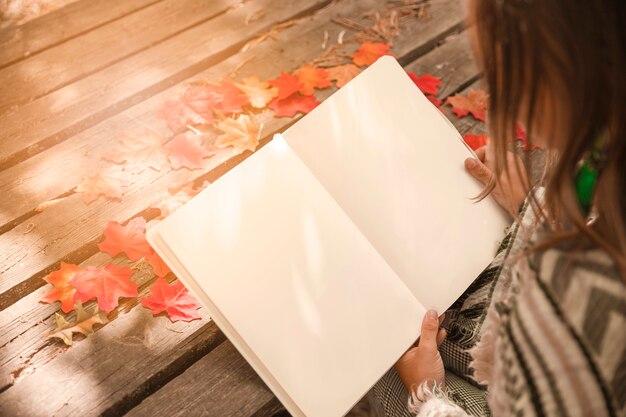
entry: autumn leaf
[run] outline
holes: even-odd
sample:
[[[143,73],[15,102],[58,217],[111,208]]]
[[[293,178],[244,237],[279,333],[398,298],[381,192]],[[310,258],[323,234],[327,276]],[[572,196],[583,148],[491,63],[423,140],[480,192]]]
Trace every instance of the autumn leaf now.
[[[114,148],[103,157],[117,163],[122,163],[126,162],[129,167],[150,167],[158,171],[168,162],[167,151],[164,147],[167,138],[158,134],[150,129],[146,128],[142,133],[132,133],[134,134],[122,133],[119,136],[119,146]]]
[[[156,252],[151,255],[148,261],[152,268],[154,273],[158,277],[164,277],[172,271],[170,269]]]
[[[329,75],[325,69],[321,68],[317,68],[311,65],[307,65],[296,71],[296,76],[302,84],[302,86],[299,90],[300,93],[304,95],[310,95],[314,94],[314,89],[316,88],[320,89],[332,86],[332,84],[328,77]]]
[[[466,96],[459,94],[456,95],[447,99],[446,103],[452,106],[452,111],[459,117],[463,117],[470,114],[478,120],[485,121],[488,104],[488,95],[483,90],[470,90]]]
[[[158,314],[165,311],[172,322],[181,321],[189,321],[201,318],[197,310],[201,306],[183,285],[181,281],[177,281],[170,286],[165,278],[158,278],[150,289],[150,295],[144,297],[141,301],[142,305],[151,310],[154,315]]]
[[[72,345],[73,341],[73,333],[80,333],[87,337],[94,333],[94,325],[99,324],[106,324],[108,320],[106,313],[102,312],[97,307],[93,313],[86,312],[80,302],[76,302],[75,308],[76,310],[76,320],[73,324],[69,322],[61,315],[56,312],[55,317],[56,325],[54,330],[47,335],[47,338],[60,338],[67,346]]]
[[[352,79],[362,71],[360,68],[353,64],[346,64],[328,68],[327,69],[329,79],[336,82],[336,86],[339,88],[343,87],[349,81]]]
[[[181,97],[181,101],[187,106],[203,117],[212,120],[213,116],[213,111],[219,111],[225,113],[238,113],[242,111],[242,106],[248,103],[248,97],[229,80],[223,80],[219,83],[193,84],[189,86]]]
[[[421,76],[417,76],[412,72],[407,73],[411,79],[420,90],[426,95],[436,95],[438,92],[438,88],[442,85],[442,81],[438,78],[429,74],[425,74]]]
[[[358,66],[368,66],[372,64],[379,58],[384,55],[387,55],[390,48],[388,44],[377,42],[379,43],[375,43],[366,41],[359,47],[356,53],[352,56],[354,64]]]
[[[527,135],[526,131],[522,125],[518,123],[516,126],[516,140],[521,142],[521,146],[523,150],[528,150]],[[542,149],[544,148],[534,143],[530,146],[530,150]]]
[[[431,95],[426,95],[426,98],[436,107],[441,111],[440,105],[441,106],[443,102],[436,97]]]
[[[184,167],[192,170],[195,169],[200,169],[204,167],[206,163],[204,159],[212,154],[210,151],[201,145],[200,137],[192,132],[187,132],[176,136],[166,146],[169,151],[168,157],[172,168],[176,170]]]
[[[261,81],[256,77],[247,77],[242,80],[241,83],[234,84],[249,97],[248,98],[252,107],[260,109],[266,107],[268,102],[278,95],[278,88],[270,86],[269,82],[265,81]]]
[[[104,241],[98,244],[100,251],[107,253],[113,257],[123,252],[132,261],[136,261],[142,258],[148,259],[152,254],[152,249],[148,243],[145,236],[146,222],[143,217],[136,217],[128,222],[126,226],[121,225],[115,221],[109,221],[104,230]]]
[[[161,217],[167,217],[176,210],[188,201],[196,194],[196,190],[194,190],[192,182],[181,187],[175,189],[171,187],[167,191],[160,194],[152,205],[152,207],[160,210]]]
[[[316,100],[314,96],[303,96],[298,93],[296,93],[282,100],[276,99],[269,103],[268,107],[275,111],[274,116],[277,117],[293,117],[299,112],[306,114],[308,113],[320,103]]]
[[[75,301],[85,302],[93,299],[97,299],[99,308],[107,313],[113,310],[118,304],[119,297],[138,297],[137,285],[130,278],[133,272],[129,267],[120,268],[110,263],[102,269],[91,266],[77,273],[69,283],[77,289],[74,296]]]
[[[267,81],[274,87],[278,88],[278,94],[274,100],[282,100],[291,96],[302,88],[303,88],[303,84],[298,77],[286,72],[282,72],[278,78]]]
[[[120,168],[110,168],[112,169],[103,170],[90,177],[84,178],[83,182],[76,187],[75,191],[83,194],[83,200],[88,204],[103,196],[110,199],[120,200],[123,194],[122,188],[130,184],[130,174],[124,171]]]
[[[157,111],[157,117],[166,121],[168,127],[172,132],[177,133],[185,129],[188,124],[210,124],[213,120],[213,114],[209,111],[204,113],[204,117],[200,115],[187,106],[182,102],[178,100],[167,100]]]
[[[224,133],[217,137],[215,144],[218,147],[222,148],[230,146],[240,150],[247,150],[254,151],[258,145],[261,131],[258,123],[247,115],[241,114],[237,119],[233,118],[228,118],[219,122],[216,127]]]
[[[76,289],[68,283],[81,269],[77,265],[61,262],[59,269],[50,273],[46,277],[42,278],[47,282],[53,285],[53,288],[49,290],[45,293],[40,301],[44,303],[52,303],[56,301],[61,301],[61,309],[64,313],[68,313],[74,309],[74,301],[73,297]]]
[[[487,135],[478,135],[470,133],[466,134],[464,138],[463,138],[466,144],[474,151],[483,146],[487,145],[488,141],[488,139]]]

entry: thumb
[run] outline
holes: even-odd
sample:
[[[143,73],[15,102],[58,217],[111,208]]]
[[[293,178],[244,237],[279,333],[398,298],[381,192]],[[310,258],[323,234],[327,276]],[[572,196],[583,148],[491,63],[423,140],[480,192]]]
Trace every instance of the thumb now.
[[[490,169],[480,161],[474,158],[470,158],[465,159],[464,165],[466,169],[470,174],[484,185],[488,184],[492,177],[492,173]]]
[[[439,328],[439,322],[437,312],[434,310],[428,310],[424,317],[421,332],[419,346],[422,347],[431,347],[437,350],[437,336]]]

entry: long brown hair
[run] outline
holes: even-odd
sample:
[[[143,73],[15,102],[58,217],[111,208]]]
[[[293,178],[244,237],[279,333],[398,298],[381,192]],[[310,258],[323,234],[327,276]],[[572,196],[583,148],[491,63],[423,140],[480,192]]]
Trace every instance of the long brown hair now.
[[[550,238],[538,244],[536,250],[566,242],[602,248],[613,258],[622,275],[626,278],[626,111],[626,0],[473,0],[470,12],[476,54],[489,90],[489,130],[495,150],[494,179],[479,197],[484,197],[492,191],[502,174],[510,176],[505,163],[508,143],[513,142],[518,121],[527,127],[528,149],[532,147],[535,128],[550,115],[559,120],[553,120],[554,131],[542,134],[542,138],[551,150],[553,158],[542,181],[546,187],[544,205],[538,208],[541,217],[550,228]],[[593,204],[598,219],[589,223],[577,200],[575,177],[581,160],[587,157],[600,134],[604,136],[604,151],[606,156],[594,189]],[[527,169],[531,173],[532,159],[527,156],[523,159]]]

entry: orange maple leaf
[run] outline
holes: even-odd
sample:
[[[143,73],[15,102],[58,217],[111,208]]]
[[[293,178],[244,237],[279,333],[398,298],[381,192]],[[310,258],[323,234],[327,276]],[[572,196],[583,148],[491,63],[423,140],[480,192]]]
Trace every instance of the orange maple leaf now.
[[[237,149],[254,151],[258,145],[260,137],[261,131],[258,123],[247,115],[241,114],[237,119],[231,118],[224,119],[215,126],[224,133],[216,138],[215,146],[222,148],[231,146]]]
[[[76,289],[68,283],[82,269],[77,266],[78,265],[61,262],[59,269],[50,273],[46,277],[42,278],[47,282],[53,285],[53,288],[47,291],[43,296],[40,301],[46,303],[52,303],[56,301],[61,301],[61,309],[65,314],[73,310],[74,310],[74,301],[73,297]]]
[[[166,146],[169,151],[168,157],[172,168],[176,170],[184,167],[192,170],[195,169],[202,169],[205,165],[205,160],[203,159],[213,154],[208,149],[202,146],[199,136],[191,132],[185,132],[187,133],[177,135]]]
[[[120,200],[123,194],[122,188],[130,184],[130,174],[118,168],[103,170],[92,176],[84,178],[83,182],[76,187],[74,191],[83,193],[83,200],[88,204],[96,200],[100,195],[110,199]]]
[[[224,113],[238,113],[242,111],[242,106],[248,103],[248,97],[239,89],[235,85],[232,81],[225,79],[217,83],[212,83],[194,84],[190,85],[181,97],[181,101],[197,113],[210,120],[213,118],[213,111],[218,111]]]
[[[328,77],[329,75],[325,69],[321,68],[317,68],[311,65],[307,65],[296,71],[296,76],[302,84],[302,86],[299,90],[300,93],[304,95],[310,95],[314,94],[314,89],[316,88],[320,89],[332,86],[332,84]]]
[[[412,72],[407,73],[411,79],[420,90],[426,95],[436,95],[438,92],[438,88],[443,84],[441,80],[437,77],[427,74],[418,77],[417,75]]]
[[[473,117],[481,121],[485,121],[488,105],[488,96],[486,92],[482,90],[470,90],[466,96],[459,94],[456,95],[447,99],[446,103],[452,106],[452,111],[459,117],[464,117],[471,113]]]
[[[282,100],[276,99],[269,103],[268,107],[275,111],[274,116],[277,117],[293,117],[299,112],[306,114],[318,105],[320,104],[315,98],[314,96],[304,96],[296,93]]]
[[[165,278],[158,278],[150,289],[150,295],[143,297],[141,302],[143,306],[151,310],[154,315],[158,314],[165,311],[173,323],[180,320],[185,321],[190,321],[196,319],[200,319],[201,317],[197,310],[200,306],[196,299],[192,296],[180,281],[176,281],[170,286]]]
[[[172,271],[170,269],[155,251],[148,261],[152,268],[154,273],[158,277],[164,277]]]
[[[159,171],[168,162],[167,151],[164,146],[167,139],[150,129],[146,128],[143,133],[119,133],[119,146],[109,151],[103,158],[118,163],[127,163],[129,167],[133,168],[137,167],[142,168],[149,167]]]
[[[118,306],[118,299],[121,297],[138,297],[137,285],[130,278],[133,272],[129,267],[121,268],[109,263],[105,268],[102,269],[90,266],[76,274],[69,283],[77,289],[74,295],[74,301],[86,302],[93,299],[97,299],[98,307],[103,311],[108,313]]]
[[[329,79],[335,81],[338,88],[341,88],[362,71],[360,68],[353,64],[346,64],[328,68],[327,67],[327,71],[329,75]]]
[[[247,95],[251,105],[255,108],[265,108],[268,102],[278,95],[278,88],[270,86],[269,82],[265,81],[261,81],[256,77],[246,77],[239,83],[234,84]]]
[[[268,81],[271,85],[278,88],[278,94],[274,100],[281,100],[286,98],[292,95],[301,89],[303,85],[299,78],[289,73],[282,72],[278,78],[274,79]]]
[[[359,47],[357,51],[352,57],[354,63],[358,66],[368,66],[372,64],[379,58],[384,55],[387,55],[390,48],[390,45],[381,42],[375,43],[366,41]]]
[[[97,245],[100,251],[107,253],[113,257],[122,252],[126,254],[131,261],[136,261],[142,258],[149,259],[152,255],[153,251],[147,241],[145,236],[146,222],[143,217],[137,217],[129,221],[125,227],[115,221],[109,221],[103,233],[105,239]]]

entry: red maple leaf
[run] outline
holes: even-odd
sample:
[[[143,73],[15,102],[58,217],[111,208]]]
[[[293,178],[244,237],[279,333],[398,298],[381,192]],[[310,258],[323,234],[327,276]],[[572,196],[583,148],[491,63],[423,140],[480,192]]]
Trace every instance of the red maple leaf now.
[[[105,268],[102,269],[90,266],[84,270],[77,273],[69,283],[77,289],[74,295],[74,300],[84,303],[93,299],[97,299],[99,309],[107,313],[117,307],[119,297],[138,297],[137,285],[130,278],[133,272],[129,267],[121,268],[109,263]]]
[[[149,259],[149,263],[152,267],[154,274],[158,277],[164,277],[172,271],[170,269],[155,251]]]
[[[378,43],[374,43],[366,41],[359,47],[357,51],[352,57],[354,63],[358,66],[368,66],[372,64],[379,58],[384,55],[387,55],[390,48],[391,47],[387,44],[379,42]]]
[[[223,113],[238,113],[242,111],[242,107],[249,102],[248,97],[231,81],[226,79],[218,83],[194,84],[190,85],[181,97],[182,102],[187,106],[206,119],[213,120],[213,111],[219,111]]]
[[[478,135],[470,133],[466,134],[464,138],[463,138],[466,144],[474,151],[481,147],[486,145],[488,142],[488,136],[486,135]]]
[[[293,117],[299,112],[306,114],[318,105],[320,104],[315,98],[314,96],[303,96],[298,93],[296,93],[282,100],[276,99],[272,100],[268,105],[274,112],[275,117]]]
[[[459,117],[464,117],[470,113],[478,120],[485,121],[488,104],[488,95],[483,90],[470,90],[466,96],[459,94],[456,95],[447,99],[446,103],[452,106],[452,111]]]
[[[46,303],[52,303],[56,301],[61,301],[61,309],[65,314],[73,310],[74,310],[74,299],[73,297],[76,290],[72,285],[68,284],[81,269],[77,265],[61,262],[58,270],[52,272],[42,279],[53,285],[53,288],[47,291],[43,296],[40,301]]]
[[[516,140],[521,142],[522,149],[524,150],[528,150],[527,135],[526,131],[522,125],[518,123],[516,126]],[[533,143],[530,147],[530,150],[540,149],[544,149],[542,147]]]
[[[419,77],[412,72],[407,73],[411,79],[420,90],[426,95],[436,95],[438,92],[438,88],[442,85],[442,81],[437,77],[433,76],[429,74],[425,74]]]
[[[98,248],[103,252],[107,253],[113,257],[122,252],[126,254],[131,261],[136,261],[142,258],[149,259],[152,255],[153,251],[146,239],[145,234],[146,222],[143,217],[137,217],[129,221],[125,227],[114,221],[109,221],[104,231],[104,241],[98,244]]]
[[[187,106],[182,102],[178,100],[168,100],[161,106],[157,112],[157,117],[165,120],[170,130],[176,133],[184,129],[189,124],[208,124],[212,123],[213,116],[211,112],[205,112],[204,116],[200,115]]]
[[[154,315],[158,314],[165,311],[173,323],[180,320],[189,321],[201,318],[197,310],[201,306],[183,285],[179,280],[170,286],[165,278],[158,278],[150,289],[151,295],[144,297],[141,302],[143,306],[151,310]]]
[[[274,100],[281,100],[287,98],[291,96],[296,92],[303,88],[303,84],[301,80],[297,77],[289,73],[282,72],[278,78],[267,81],[271,85],[278,88],[278,94]]]
[[[169,158],[172,168],[176,170],[184,167],[192,170],[195,169],[202,169],[205,165],[204,158],[212,154],[209,150],[202,146],[200,138],[192,132],[185,132],[187,133],[177,135],[166,146],[169,151]]]
[[[314,89],[316,88],[320,89],[332,86],[332,84],[329,78],[329,73],[325,69],[313,67],[312,65],[306,65],[296,72],[296,76],[302,84],[302,86],[299,91],[302,95],[310,95],[314,94]]]
[[[442,101],[440,100],[436,97],[431,95],[426,95],[426,97],[433,105],[441,110],[440,106],[442,105]]]

